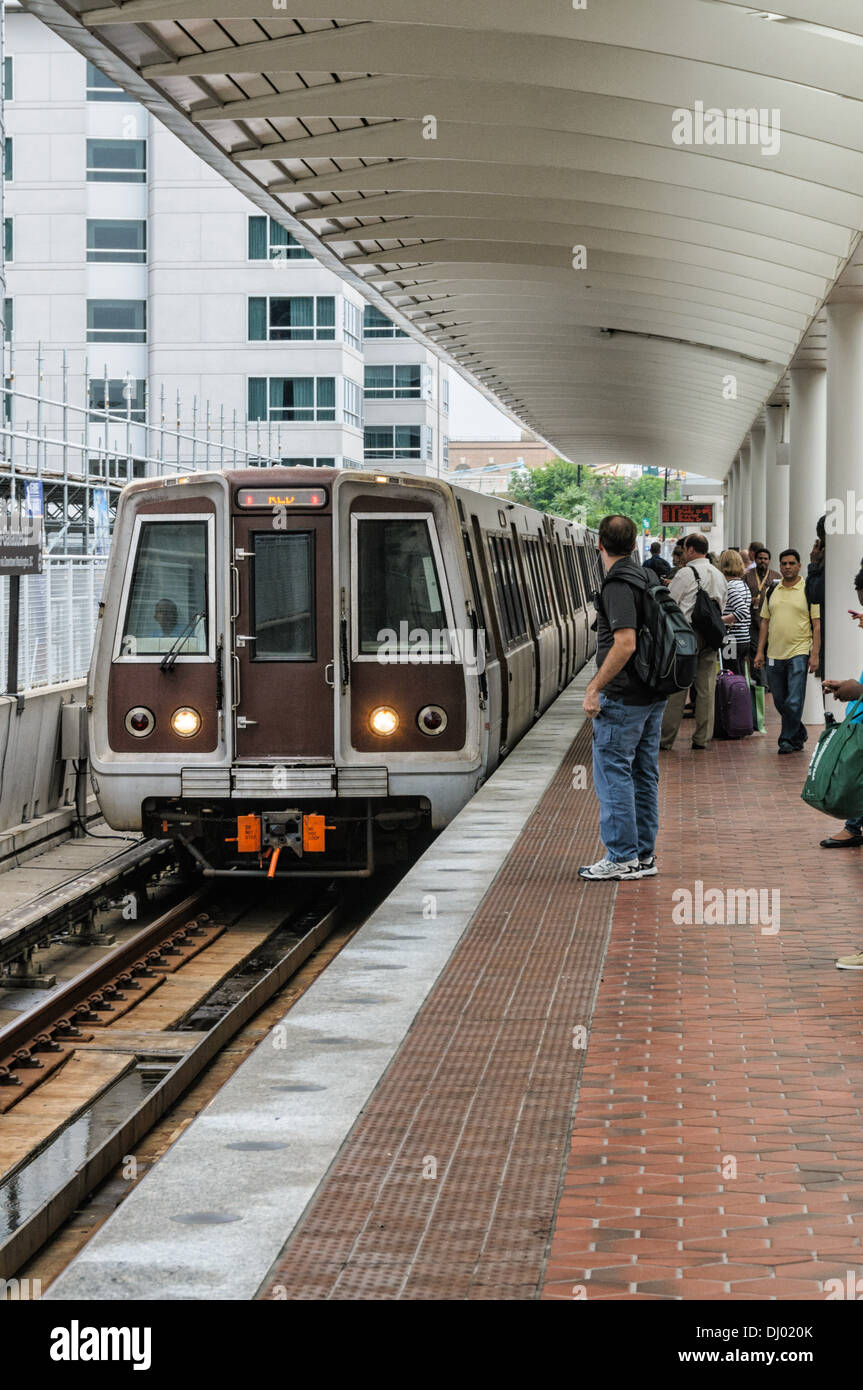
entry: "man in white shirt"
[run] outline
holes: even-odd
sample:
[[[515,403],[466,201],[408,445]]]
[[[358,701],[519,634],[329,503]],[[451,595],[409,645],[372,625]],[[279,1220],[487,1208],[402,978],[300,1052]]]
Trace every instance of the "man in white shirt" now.
[[[704,535],[694,534],[683,539],[683,563],[673,576],[669,585],[669,591],[687,620],[691,620],[699,585],[719,604],[720,611],[724,613],[727,595],[727,581],[720,571],[707,560],[709,544]],[[695,727],[692,743],[693,751],[704,750],[713,736],[717,653],[711,648],[703,646],[699,637],[699,652],[695,686]],[[687,691],[681,691],[669,697],[663,719],[660,748],[667,750],[673,746],[683,717]]]

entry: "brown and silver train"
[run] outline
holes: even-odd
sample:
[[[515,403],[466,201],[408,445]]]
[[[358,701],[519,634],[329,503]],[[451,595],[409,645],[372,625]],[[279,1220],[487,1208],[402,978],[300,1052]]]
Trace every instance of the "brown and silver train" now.
[[[101,807],[109,825],[179,842],[206,874],[259,877],[369,875],[375,865],[407,855],[453,817],[594,652],[594,598],[600,577],[594,534],[570,522],[430,478],[317,469],[276,468],[133,482],[120,497],[90,676],[88,703],[90,764]]]

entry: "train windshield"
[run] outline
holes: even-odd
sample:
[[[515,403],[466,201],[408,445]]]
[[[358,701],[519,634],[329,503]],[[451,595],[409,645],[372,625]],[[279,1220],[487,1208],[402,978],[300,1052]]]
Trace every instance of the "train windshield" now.
[[[176,646],[181,656],[207,654],[209,626],[206,617],[207,573],[207,521],[159,520],[141,522],[134,570],[126,610],[121,650],[126,657],[167,654]]]
[[[384,646],[389,651],[401,651],[421,654],[424,649],[435,650],[439,637],[448,627],[429,525],[425,519],[363,518],[357,520],[358,607],[359,654],[377,654]]]

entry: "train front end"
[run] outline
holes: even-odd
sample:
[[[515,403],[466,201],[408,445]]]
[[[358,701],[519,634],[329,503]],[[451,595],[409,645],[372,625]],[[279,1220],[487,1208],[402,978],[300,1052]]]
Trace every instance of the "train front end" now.
[[[451,491],[434,480],[296,468],[195,475],[187,480],[133,482],[120,499],[90,678],[90,760],[100,803],[109,825],[177,841],[208,876],[369,876],[375,865],[408,856],[467,801],[482,779],[485,724],[482,650]]]

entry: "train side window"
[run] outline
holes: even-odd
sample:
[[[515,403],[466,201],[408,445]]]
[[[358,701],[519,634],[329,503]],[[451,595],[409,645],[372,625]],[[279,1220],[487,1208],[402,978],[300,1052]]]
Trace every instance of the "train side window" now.
[[[116,656],[133,658],[162,656],[176,647],[179,659],[209,655],[211,624],[207,620],[211,605],[208,599],[210,565],[208,531],[211,525],[207,519],[149,520],[139,518],[136,523],[137,541],[134,564],[124,607],[124,619]]]
[[[557,599],[558,608],[562,616],[570,612],[567,595],[562,574],[560,553],[556,543],[547,543],[547,559],[551,570],[554,589]]]
[[[584,587],[585,593],[588,597],[594,592],[597,587],[595,579],[591,574],[591,566],[586,554],[585,549],[583,545],[578,545],[577,551],[578,564]]]
[[[451,627],[441,577],[443,566],[431,517],[361,517],[354,515],[355,539],[354,547],[355,579],[355,651],[358,656],[376,656],[384,650],[393,655],[432,656],[452,655],[447,635]]]
[[[547,609],[543,582],[539,565],[539,559],[536,541],[528,540],[525,544],[525,551],[527,556],[532,585],[535,597],[535,604],[539,627],[543,626],[548,622],[549,616]]]
[[[254,558],[252,608],[252,632],[255,639],[252,649],[252,659],[256,661],[315,661],[314,535],[310,532],[254,532]]]

